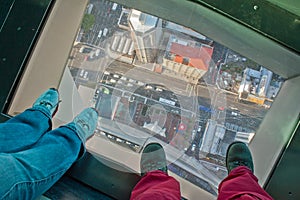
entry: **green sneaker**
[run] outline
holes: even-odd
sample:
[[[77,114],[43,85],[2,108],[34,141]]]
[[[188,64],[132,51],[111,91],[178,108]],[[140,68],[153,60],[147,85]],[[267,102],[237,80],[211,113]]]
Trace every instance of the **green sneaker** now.
[[[98,113],[95,109],[91,108],[87,108],[85,109],[73,119],[76,129],[82,141],[86,141],[86,139],[93,135],[94,132],[96,128],[97,124],[98,117]]]
[[[34,102],[33,107],[33,108],[37,108],[40,107],[44,109],[49,110],[51,116],[55,116],[54,115],[58,109],[59,102],[60,102],[59,98],[59,94],[57,89],[53,88],[50,88],[39,96],[37,100]]]
[[[146,174],[148,172],[156,170],[160,170],[165,173],[167,174],[167,164],[165,152],[162,146],[158,143],[151,143],[147,145],[146,146],[143,150],[140,163],[141,173],[142,176]]]
[[[230,144],[227,150],[226,159],[226,166],[229,174],[234,168],[235,168],[239,166],[245,166],[249,168],[253,173],[254,171],[254,166],[252,158],[251,153],[248,147],[245,143],[237,141]]]

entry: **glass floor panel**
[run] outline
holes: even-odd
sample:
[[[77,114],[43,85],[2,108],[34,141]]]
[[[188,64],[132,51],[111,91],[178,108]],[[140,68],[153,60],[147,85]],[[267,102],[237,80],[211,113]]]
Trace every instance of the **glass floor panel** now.
[[[234,141],[242,141],[249,144],[254,137],[259,126],[279,91],[284,79],[244,56],[218,43],[209,37],[185,27],[145,13],[104,0],[91,0],[87,6],[83,19],[70,54],[60,86],[60,90],[64,91],[61,98],[71,100],[62,102],[61,110],[56,117],[56,121],[67,122],[84,108],[90,106],[96,108],[100,114],[98,125],[94,136],[87,143],[87,150],[96,156],[102,156],[125,165],[129,170],[139,172],[139,165],[140,153],[145,145],[151,142],[159,142],[165,147],[171,173],[183,178],[216,196],[219,182],[227,175],[225,164],[225,156],[228,145]]]

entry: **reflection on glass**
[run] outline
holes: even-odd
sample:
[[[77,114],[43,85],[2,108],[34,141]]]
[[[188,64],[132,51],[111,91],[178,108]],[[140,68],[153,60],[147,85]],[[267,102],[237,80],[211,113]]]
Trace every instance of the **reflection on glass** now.
[[[163,144],[169,157],[176,157],[171,161],[168,169],[215,195],[217,184],[227,175],[224,159],[228,145],[232,142],[238,140],[250,143],[256,132],[263,118],[270,107],[283,82],[282,78],[242,55],[233,51],[209,38],[190,29],[142,12],[107,1],[91,0],[88,6],[67,64],[80,93],[85,94],[89,92],[92,99],[85,99],[100,112],[101,118],[95,135],[108,139],[114,143],[130,149],[136,152],[140,151],[148,138],[156,138]],[[124,128],[122,133],[111,131],[117,123],[130,128]]]

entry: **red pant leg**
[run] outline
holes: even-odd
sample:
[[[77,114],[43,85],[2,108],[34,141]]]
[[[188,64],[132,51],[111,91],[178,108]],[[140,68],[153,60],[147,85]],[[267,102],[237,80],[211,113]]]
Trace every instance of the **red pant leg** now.
[[[131,200],[180,200],[181,196],[180,191],[180,187],[179,182],[172,177],[159,170],[155,170],[157,171],[153,171],[149,172],[144,176],[142,178],[137,184],[134,188],[131,194]]]
[[[241,167],[237,167],[231,171],[229,175],[220,183],[219,187],[219,191],[218,200],[228,200],[232,199],[249,200],[272,200],[273,198],[266,192],[264,190],[258,183],[258,179],[257,178],[251,171],[251,170],[244,166],[239,166]]]

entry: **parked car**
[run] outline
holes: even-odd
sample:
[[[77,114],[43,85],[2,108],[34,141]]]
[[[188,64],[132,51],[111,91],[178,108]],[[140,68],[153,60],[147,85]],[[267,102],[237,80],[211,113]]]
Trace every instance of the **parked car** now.
[[[100,30],[97,37],[100,38],[101,38],[103,32],[104,31]]]
[[[117,3],[113,3],[112,8],[112,9],[114,12],[117,8],[118,4]]]
[[[86,79],[88,78],[88,71],[85,71],[83,78]]]
[[[108,32],[108,30],[109,29],[105,28],[103,30],[103,36],[107,36]]]

